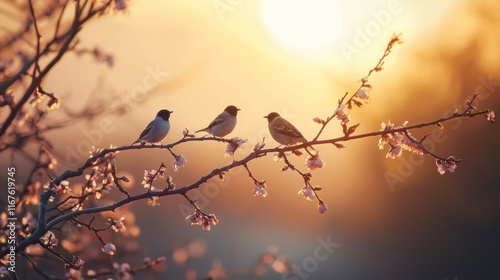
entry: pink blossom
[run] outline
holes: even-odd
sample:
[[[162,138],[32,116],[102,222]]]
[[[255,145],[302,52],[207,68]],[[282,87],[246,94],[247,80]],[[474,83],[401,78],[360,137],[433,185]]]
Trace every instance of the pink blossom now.
[[[58,240],[55,236],[51,231],[47,231],[40,239],[40,240],[43,244],[49,246],[47,247],[52,248],[58,245]]]
[[[65,180],[63,180],[59,185],[54,187],[52,190],[55,194],[61,194],[65,193],[70,190],[68,186],[69,186],[69,182]]]
[[[225,157],[227,157],[234,156],[234,152],[238,149],[241,149],[241,146],[248,140],[246,139],[241,139],[237,137],[233,137],[235,138],[232,138],[230,143],[226,146],[225,153]]]
[[[313,156],[310,156],[306,159],[305,164],[307,169],[310,170],[319,169],[325,166],[326,164],[319,156],[319,152]]]
[[[187,216],[186,219],[187,220],[189,221],[191,225],[201,225],[203,221],[203,217],[201,213],[198,211],[194,211],[196,212],[192,214]]]
[[[214,214],[204,214],[200,211],[198,210],[194,210],[196,211],[192,214],[187,216],[186,219],[190,221],[191,225],[200,225],[204,231],[210,231],[211,227],[211,225],[216,225],[218,222],[218,220]]]
[[[324,123],[324,120],[320,119],[322,118],[316,117],[314,119],[313,117],[313,121],[317,123],[322,124]]]
[[[360,99],[367,101],[368,101],[370,97],[369,96],[368,91],[364,89],[360,89],[356,92],[355,96],[359,98]]]
[[[390,148],[385,157],[393,159],[402,155],[402,151],[404,150],[421,155],[425,154],[426,152],[421,144],[413,139],[409,131],[400,131],[398,132],[393,132],[381,135],[378,144],[379,149],[384,149],[385,144],[389,144]],[[395,129],[400,128],[404,128],[408,122],[406,122],[402,125],[404,126],[396,127],[389,121],[387,124],[382,122],[381,126],[383,128],[379,131],[386,131]]]
[[[211,229],[211,224],[214,225],[215,225],[219,222],[218,221],[215,216],[216,215],[211,214],[210,215],[206,215],[203,217],[203,221],[201,227],[202,225],[202,230],[206,231],[210,231]]]
[[[393,145],[395,146],[391,146],[390,150],[387,152],[386,157],[387,158],[395,159],[396,157],[400,157],[402,154],[402,150],[403,152],[401,145]]]
[[[315,199],[315,194],[312,188],[308,185],[306,186],[304,186],[300,191],[299,189],[298,195],[303,195],[306,199],[307,200],[311,201]]]
[[[182,155],[178,155],[176,159],[173,164],[173,169],[176,171],[178,171],[180,167],[184,167],[187,162],[187,159]]]
[[[320,203],[319,201],[318,208],[318,212],[321,214],[325,213],[328,209],[327,205],[322,201]]]
[[[73,258],[71,262],[71,266],[76,270],[80,270],[83,266],[85,263],[85,261],[84,261],[77,256],[73,256]]]
[[[124,224],[125,217],[122,216],[118,221],[113,221],[112,225],[112,229],[116,232],[124,231],[126,228]]]
[[[457,160],[455,157],[451,156],[446,160],[436,159],[436,163],[438,171],[441,175],[447,172],[454,173],[457,166],[456,163],[457,162],[461,160]]]
[[[345,104],[341,104],[335,111],[335,113],[334,113],[339,120],[344,124],[347,124],[350,120],[351,116],[348,113],[348,109],[346,105]]]
[[[191,133],[190,132],[188,128],[184,128],[182,134],[183,132],[183,136],[186,137],[195,137],[195,135]]]
[[[403,149],[407,151],[415,153],[420,155],[424,155],[426,153],[420,144],[415,142],[414,140],[410,139],[411,135],[408,131],[406,136],[406,134],[402,136],[401,141]]]
[[[145,188],[151,188],[152,186],[152,182],[158,178],[156,176],[155,178],[156,170],[152,169],[154,170],[149,171],[147,170],[144,171],[144,175],[142,183],[141,183],[144,187]]]
[[[264,185],[258,184],[260,185],[256,185],[252,192],[253,196],[258,196],[267,197],[267,192]]]
[[[116,247],[114,244],[110,243],[107,243],[102,247],[102,251],[107,254],[110,255],[114,255],[116,252]]]
[[[132,280],[133,278],[131,273],[130,272],[131,269],[130,264],[126,263],[122,263],[120,266],[118,263],[114,263],[113,266],[118,273],[119,277],[118,279],[123,280]]]

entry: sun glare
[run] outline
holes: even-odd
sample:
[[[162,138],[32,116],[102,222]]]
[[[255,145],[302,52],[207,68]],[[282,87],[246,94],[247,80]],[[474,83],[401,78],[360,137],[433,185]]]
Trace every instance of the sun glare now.
[[[261,17],[263,25],[273,39],[283,47],[304,54],[313,54],[322,52],[333,48],[339,32],[342,19],[337,5],[334,0],[262,0]]]

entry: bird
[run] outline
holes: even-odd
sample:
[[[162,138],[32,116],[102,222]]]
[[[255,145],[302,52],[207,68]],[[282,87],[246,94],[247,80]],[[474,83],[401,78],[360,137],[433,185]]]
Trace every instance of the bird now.
[[[236,125],[237,121],[237,113],[240,109],[232,105],[226,107],[224,111],[217,116],[206,128],[198,130],[194,133],[204,131],[216,137],[223,137],[227,135],[232,132]]]
[[[154,120],[150,122],[140,135],[138,139],[131,144],[132,145],[139,142],[144,145],[146,142],[151,143],[156,143],[161,142],[165,138],[168,133],[170,129],[170,124],[169,120],[170,116],[173,112],[166,109],[161,109],[157,114]]]
[[[275,112],[271,112],[266,116],[263,117],[268,119],[268,126],[270,133],[274,140],[281,144],[286,146],[301,143],[308,142],[302,134],[295,126]]]

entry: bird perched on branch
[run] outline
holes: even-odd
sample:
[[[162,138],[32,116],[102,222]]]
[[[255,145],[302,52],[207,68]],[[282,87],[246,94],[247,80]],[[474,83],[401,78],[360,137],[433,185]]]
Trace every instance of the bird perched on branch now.
[[[204,131],[216,137],[223,137],[227,135],[232,132],[236,125],[237,121],[237,113],[240,109],[232,105],[226,107],[224,111],[217,116],[206,128],[198,130],[194,133]]]
[[[138,139],[131,144],[132,145],[136,143],[140,143],[145,144],[146,142],[151,143],[158,143],[162,141],[167,135],[170,129],[170,121],[169,123],[170,114],[174,112],[169,110],[163,109],[158,112],[154,120],[150,122],[144,130],[140,135]]]
[[[271,112],[266,116],[263,117],[268,119],[268,126],[270,133],[274,140],[283,145],[290,145],[307,142],[306,138],[302,134],[295,126],[275,112]]]

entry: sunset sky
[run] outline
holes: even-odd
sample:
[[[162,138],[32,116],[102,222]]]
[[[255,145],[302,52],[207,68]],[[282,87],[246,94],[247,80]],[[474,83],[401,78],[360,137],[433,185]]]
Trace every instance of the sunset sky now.
[[[362,123],[356,133],[379,131],[381,122],[414,124],[439,118],[461,108],[474,92],[481,91],[479,109],[497,109],[500,104],[500,3],[496,1],[443,1],[383,0],[369,1],[202,0],[151,0],[132,2],[126,12],[100,18],[89,23],[80,35],[80,47],[97,48],[114,56],[114,65],[109,67],[86,56],[67,55],[46,80],[44,86],[62,98],[62,106],[75,111],[87,102],[106,102],[111,105],[126,104],[124,114],[108,114],[113,128],[102,131],[99,119],[83,122],[50,133],[60,159],[59,172],[75,167],[88,157],[87,146],[130,145],[160,108],[172,110],[170,133],[162,143],[170,143],[181,138],[184,127],[193,131],[203,128],[229,104],[240,108],[237,127],[229,136],[248,139],[245,149],[236,152],[235,159],[245,157],[264,136],[268,148],[279,145],[270,137],[264,116],[274,110],[290,121],[310,140],[321,128],[312,119],[331,115],[341,97],[356,90],[362,77],[377,63],[392,35],[400,33],[404,43],[396,46],[387,59],[383,70],[369,78],[373,88],[369,105],[351,111],[353,123]],[[216,214],[220,221],[209,233],[185,224],[184,199],[171,196],[160,198],[158,207],[149,207],[144,200],[126,206],[135,213],[136,224],[141,228],[140,256],[167,256],[166,269],[160,273],[169,279],[182,279],[188,269],[196,269],[198,278],[205,276],[215,260],[219,260],[233,279],[245,279],[255,260],[271,246],[296,266],[312,255],[320,240],[329,238],[340,246],[310,274],[310,279],[498,279],[500,275],[500,216],[499,129],[480,117],[444,123],[444,131],[434,127],[412,131],[418,139],[429,133],[442,133],[428,143],[437,154],[445,157],[452,155],[462,159],[455,173],[440,175],[432,157],[418,158],[405,154],[397,160],[385,159],[386,150],[379,150],[376,137],[347,142],[346,149],[338,150],[333,145],[317,147],[327,165],[323,169],[313,171],[312,184],[322,186],[321,196],[328,205],[328,212],[319,215],[315,204],[296,194],[304,185],[297,173],[280,171],[283,164],[274,162],[271,154],[248,164],[256,177],[267,180],[268,198],[252,197],[253,183],[242,168],[230,173],[225,182],[211,181],[198,190],[204,194],[208,184],[218,192],[208,199],[204,210]],[[174,151],[187,157],[188,162],[178,173],[171,169],[172,156],[165,150],[131,150],[118,154],[119,172],[133,178],[129,191],[136,194],[145,191],[140,185],[144,170],[156,169],[163,160],[178,186],[191,183],[215,168],[230,163],[232,159],[224,157],[225,143],[196,142],[175,147]],[[197,240],[208,246],[205,254],[182,265],[175,265],[172,253],[178,244],[187,244]],[[343,135],[336,119],[327,128],[322,138],[331,138]],[[270,269],[261,279],[281,279],[281,275]],[[292,158],[295,165],[305,171],[304,156]],[[92,138],[96,130],[102,137]]]

